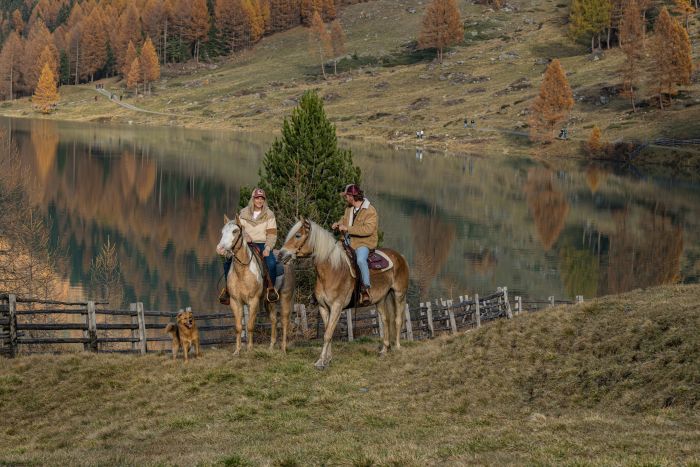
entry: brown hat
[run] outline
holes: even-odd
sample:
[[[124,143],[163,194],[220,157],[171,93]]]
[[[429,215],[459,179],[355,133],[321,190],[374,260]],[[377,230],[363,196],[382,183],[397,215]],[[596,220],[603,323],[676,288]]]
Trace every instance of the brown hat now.
[[[264,190],[260,188],[255,188],[252,193],[252,197],[254,198],[261,197],[266,199],[266,195]]]

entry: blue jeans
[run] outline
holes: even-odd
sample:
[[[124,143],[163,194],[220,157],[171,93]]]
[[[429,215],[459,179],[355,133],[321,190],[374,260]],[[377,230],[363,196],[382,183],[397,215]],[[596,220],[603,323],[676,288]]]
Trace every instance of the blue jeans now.
[[[363,284],[369,288],[370,286],[370,281],[368,261],[367,261],[369,253],[369,248],[364,246],[360,246],[355,250],[357,263],[361,274]]]
[[[263,257],[266,263],[272,283],[275,284],[277,268],[277,262],[275,257],[272,251],[267,257]],[[226,279],[232,263],[232,258],[225,258],[223,266],[224,270],[225,279]],[[260,251],[261,255],[265,247],[265,243],[255,243],[251,245],[256,248]]]

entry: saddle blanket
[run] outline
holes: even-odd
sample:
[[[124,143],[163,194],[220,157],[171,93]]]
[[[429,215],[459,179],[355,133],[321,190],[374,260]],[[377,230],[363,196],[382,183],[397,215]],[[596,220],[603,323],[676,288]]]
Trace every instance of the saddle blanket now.
[[[388,270],[393,267],[393,261],[384,252],[379,249],[377,249],[369,253],[368,264],[370,271],[374,270],[379,272],[383,272]],[[347,263],[350,267],[352,277],[356,279],[354,268],[349,259],[348,255],[345,255],[345,259]]]

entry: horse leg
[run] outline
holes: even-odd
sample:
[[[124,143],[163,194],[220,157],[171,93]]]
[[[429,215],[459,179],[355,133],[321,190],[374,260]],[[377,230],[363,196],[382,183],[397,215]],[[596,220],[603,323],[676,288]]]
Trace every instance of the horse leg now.
[[[248,304],[249,310],[249,316],[247,324],[247,350],[252,352],[253,348],[253,336],[257,313],[260,305],[260,299],[257,297],[251,300]]]
[[[240,354],[241,346],[241,340],[242,332],[243,328],[242,323],[243,312],[241,304],[235,300],[231,299],[230,304],[233,311],[235,323],[236,335],[236,345],[234,353],[234,356],[238,356]]]
[[[280,346],[283,354],[286,353],[287,341],[287,336],[289,324],[291,308],[291,300],[287,300],[285,296],[281,301],[281,315],[280,317],[282,321],[282,338]]]
[[[324,324],[325,331],[324,332],[324,343],[320,357],[315,364],[316,369],[325,369],[328,365],[331,359],[331,353],[330,348],[335,327],[340,316],[340,306],[334,305],[329,313],[328,309],[324,306],[320,306],[319,308]]]
[[[396,328],[396,332],[394,348],[398,350],[401,348],[400,340],[401,336],[401,331],[403,323],[403,316],[405,312],[405,294],[403,293],[401,294],[393,290],[393,307],[395,324]]]
[[[387,298],[385,297],[376,303],[377,310],[382,321],[384,332],[382,339],[383,345],[380,351],[380,356],[384,356],[387,353],[390,343],[389,337],[391,332],[390,325],[387,314]]]
[[[277,336],[277,322],[276,307],[274,303],[265,302],[265,305],[269,314],[269,317],[271,325],[271,340],[269,349],[273,350],[276,342]]]

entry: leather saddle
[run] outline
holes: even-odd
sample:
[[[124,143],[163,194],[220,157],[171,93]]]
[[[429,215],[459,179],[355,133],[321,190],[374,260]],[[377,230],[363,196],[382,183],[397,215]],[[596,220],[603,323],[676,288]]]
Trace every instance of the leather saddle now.
[[[263,273],[263,281],[265,288],[263,292],[264,298],[267,301],[273,303],[279,301],[279,293],[272,282],[267,264],[259,250],[252,244],[250,248],[254,255]],[[284,276],[284,270],[281,264],[277,263],[277,282],[281,283],[280,279]],[[269,253],[274,255],[274,252]]]
[[[341,242],[348,257],[355,281],[352,297],[350,302],[346,307],[351,308],[360,306],[361,301],[362,287],[363,286],[355,252],[353,248],[345,242]],[[391,265],[387,258],[380,254],[375,250],[371,250],[368,256],[368,265],[370,270],[384,270],[390,267]]]

